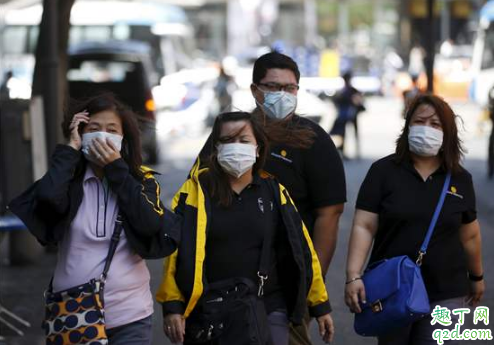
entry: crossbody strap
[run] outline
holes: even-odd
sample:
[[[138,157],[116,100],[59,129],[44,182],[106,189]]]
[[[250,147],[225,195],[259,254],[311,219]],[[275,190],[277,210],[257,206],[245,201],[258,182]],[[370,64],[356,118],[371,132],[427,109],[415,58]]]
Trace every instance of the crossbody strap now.
[[[450,184],[451,178],[451,174],[449,171],[446,176],[438,204],[437,205],[432,219],[430,224],[425,238],[420,249],[418,258],[416,262],[418,266],[421,266],[424,254],[425,255],[434,230],[436,224],[443,206],[448,189]]]
[[[264,235],[263,243],[261,253],[259,268],[257,274],[259,278],[259,283],[258,296],[262,296],[264,292],[264,285],[268,278],[268,274],[270,267],[270,256],[271,252],[272,238],[271,225],[267,223],[266,228],[267,230]],[[277,199],[276,193],[276,189],[273,185],[274,183],[272,180],[268,180],[267,182],[272,192],[273,203],[275,204]],[[267,193],[263,193],[264,199],[266,203],[272,198],[266,197]],[[265,206],[266,210],[270,206],[266,204]]]
[[[262,296],[264,292],[264,285],[268,278],[269,267],[270,257],[271,235],[270,228],[268,225],[266,232],[264,236],[261,254],[260,261],[259,269],[257,273],[259,280],[259,285],[258,296]]]
[[[122,217],[119,211],[115,223],[114,231],[112,235],[108,252],[105,262],[104,270],[101,275],[100,280],[103,284],[106,282],[107,275],[110,267],[111,262],[115,253],[119,241],[123,226],[122,221]]]
[[[110,266],[112,260],[118,244],[122,230],[122,217],[120,213],[118,213],[115,223],[114,232],[113,232],[107,256],[105,260],[105,264],[104,269],[100,277],[100,282],[104,285],[106,281],[107,276]],[[53,289],[53,275],[49,283],[48,290],[44,293],[51,293]]]

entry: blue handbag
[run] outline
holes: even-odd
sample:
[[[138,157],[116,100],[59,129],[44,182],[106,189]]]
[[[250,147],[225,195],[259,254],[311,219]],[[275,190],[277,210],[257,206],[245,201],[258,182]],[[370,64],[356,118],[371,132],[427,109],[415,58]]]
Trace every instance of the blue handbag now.
[[[383,335],[397,328],[404,327],[425,316],[431,311],[427,292],[422,277],[420,267],[442,208],[452,175],[448,173],[445,180],[440,198],[423,243],[420,249],[417,261],[412,261],[407,255],[395,257],[379,261],[369,265],[362,278],[365,287],[367,304],[361,303],[362,312],[355,314],[354,328],[357,334],[364,336],[378,336]]]

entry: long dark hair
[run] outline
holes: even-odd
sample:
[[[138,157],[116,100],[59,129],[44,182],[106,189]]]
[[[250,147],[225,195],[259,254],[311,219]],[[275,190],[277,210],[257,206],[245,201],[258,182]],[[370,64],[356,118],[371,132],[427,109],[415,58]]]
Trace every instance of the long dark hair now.
[[[288,147],[299,149],[309,149],[313,144],[317,135],[313,129],[307,125],[303,125],[299,123],[300,117],[283,119],[280,120],[271,118],[266,115],[260,107],[257,107],[253,112],[253,113],[263,125],[265,132],[268,137],[269,141],[272,145],[285,145]]]
[[[228,207],[232,203],[233,192],[231,188],[228,175],[219,164],[217,158],[217,145],[221,144],[220,137],[222,126],[228,122],[245,121],[251,126],[255,138],[256,138],[259,156],[256,161],[253,167],[253,172],[258,173],[263,167],[266,160],[269,148],[268,139],[262,125],[252,113],[242,112],[228,112],[218,115],[214,123],[211,136],[211,154],[206,163],[209,170],[205,177],[205,185],[212,197],[218,200],[220,205]],[[233,135],[237,136],[243,128]]]
[[[464,152],[461,141],[458,135],[458,129],[455,120],[456,116],[450,106],[440,97],[430,94],[421,94],[412,100],[405,112],[405,123],[402,132],[397,140],[396,151],[396,158],[399,163],[411,158],[408,141],[409,128],[412,117],[420,105],[427,104],[434,108],[436,113],[441,121],[443,133],[443,142],[442,147],[439,153],[443,167],[452,173],[456,173],[462,170],[460,162]]]
[[[72,100],[62,122],[62,127],[63,135],[67,140],[70,136],[70,131],[69,127],[74,114],[84,111],[88,112],[90,116],[99,112],[106,111],[112,111],[122,120],[123,137],[121,155],[129,167],[130,173],[136,178],[142,178],[143,175],[140,168],[142,164],[141,145],[140,131],[137,120],[137,116],[130,108],[120,101],[111,93],[104,93],[80,100]],[[76,173],[80,173],[85,167],[85,159],[79,166]],[[79,125],[79,132],[81,136],[86,124]]]

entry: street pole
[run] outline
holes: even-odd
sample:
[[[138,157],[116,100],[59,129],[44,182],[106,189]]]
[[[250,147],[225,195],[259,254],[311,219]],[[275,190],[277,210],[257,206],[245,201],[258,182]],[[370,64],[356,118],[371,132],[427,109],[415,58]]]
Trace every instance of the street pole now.
[[[433,77],[434,66],[435,44],[436,40],[435,36],[434,15],[435,0],[428,0],[427,3],[428,14],[427,23],[427,32],[425,49],[426,53],[425,56],[425,64],[427,79],[427,92],[433,93],[434,88],[433,85],[434,82]]]
[[[339,54],[348,52],[349,34],[350,29],[349,16],[349,9],[348,4],[346,0],[340,0],[338,6],[338,44]]]
[[[317,8],[315,0],[304,0],[305,28],[305,43],[306,47],[314,45],[316,41],[317,33]]]
[[[49,20],[47,20],[47,31],[50,42],[46,45],[46,54],[43,58],[46,65],[46,92],[43,98],[45,113],[45,122],[47,134],[47,151],[50,155],[61,138],[59,128],[62,117],[59,98],[64,96],[59,94],[59,60],[58,47],[59,43],[58,26],[58,0],[45,0],[45,10],[48,10],[49,16]]]
[[[449,4],[449,0],[443,0],[442,3],[443,1],[441,8],[441,33],[440,37],[442,43],[450,38],[450,17]]]

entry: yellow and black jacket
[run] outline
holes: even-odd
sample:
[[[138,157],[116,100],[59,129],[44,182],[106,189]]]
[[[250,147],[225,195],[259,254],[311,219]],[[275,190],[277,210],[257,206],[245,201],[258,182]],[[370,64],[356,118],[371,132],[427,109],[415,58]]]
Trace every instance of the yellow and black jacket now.
[[[177,247],[180,237],[180,218],[172,212],[164,209],[160,200],[160,187],[154,176],[155,172],[148,168],[141,167],[143,176],[140,181],[130,174],[128,166],[124,160],[120,158],[104,167],[105,176],[111,189],[117,196],[117,202],[123,218],[123,226],[127,240],[136,253],[145,259],[162,258],[171,254]],[[66,145],[58,145],[52,157],[48,172],[18,197],[13,200],[9,205],[10,210],[22,220],[29,230],[38,240],[42,245],[58,243],[69,228],[72,221],[76,215],[83,198],[83,180],[86,163],[80,152]]]
[[[188,179],[174,197],[172,208],[178,215],[182,216],[182,229],[181,242],[177,251],[165,260],[163,280],[157,293],[157,301],[162,303],[164,315],[172,313],[182,314],[187,318],[195,307],[206,286],[204,271],[206,240],[208,229],[209,208],[210,199],[204,191],[198,176],[208,169],[198,169],[200,163],[196,163]],[[284,284],[283,288],[285,292],[289,319],[296,324],[301,323],[307,305],[312,316],[318,317],[331,311],[327,293],[321,271],[320,264],[307,231],[286,189],[272,178],[265,176],[261,176],[272,184],[276,202],[282,217],[290,244],[289,252],[290,258],[282,263],[286,268],[285,272],[290,272],[290,284]]]

